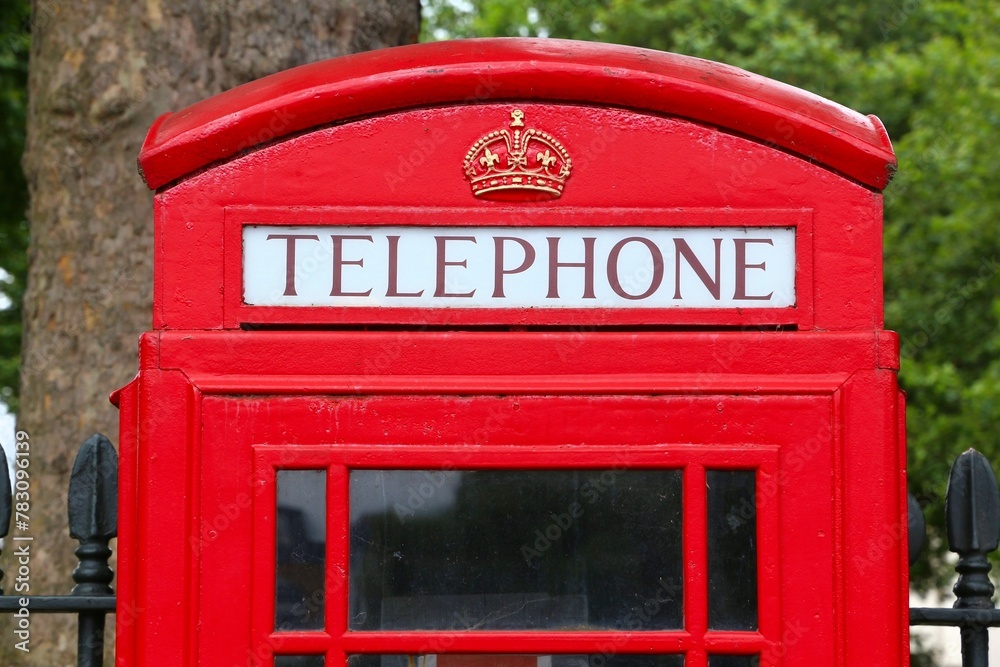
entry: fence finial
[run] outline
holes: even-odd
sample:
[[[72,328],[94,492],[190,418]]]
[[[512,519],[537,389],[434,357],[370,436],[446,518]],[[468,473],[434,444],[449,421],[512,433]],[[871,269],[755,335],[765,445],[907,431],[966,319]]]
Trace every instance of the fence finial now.
[[[991,566],[987,554],[996,550],[1000,541],[1000,492],[997,485],[997,480],[989,463],[979,452],[969,449],[957,458],[951,470],[946,498],[946,517],[949,548],[961,557],[955,568],[960,576],[953,589],[957,598],[953,607],[987,614],[995,607],[992,598],[995,589],[988,576]],[[988,665],[988,622],[961,625],[963,664],[978,667]]]
[[[955,607],[972,608],[993,608],[992,597],[994,588],[987,575],[991,567],[987,557],[989,553],[997,549],[1000,542],[1000,493],[995,476],[986,458],[977,451],[970,449],[959,456],[954,463],[949,480],[946,503],[947,532],[950,550],[960,555],[960,560],[956,568],[961,575],[954,589],[958,599]]]
[[[8,466],[6,455],[2,447],[0,447],[0,539],[4,538],[8,535],[12,510],[12,492],[9,475]],[[4,572],[0,568],[0,583],[2,583]],[[3,595],[3,590],[0,586],[0,595]],[[2,554],[2,548],[0,548],[0,554]]]
[[[81,542],[75,552],[80,562],[73,574],[73,579],[77,584],[71,593],[79,595],[92,595],[109,594],[113,592],[109,585],[114,575],[108,564],[111,551],[107,543],[117,535],[117,503],[118,469],[117,455],[110,441],[102,434],[95,434],[84,443],[76,458],[70,479],[68,503],[70,536]]]

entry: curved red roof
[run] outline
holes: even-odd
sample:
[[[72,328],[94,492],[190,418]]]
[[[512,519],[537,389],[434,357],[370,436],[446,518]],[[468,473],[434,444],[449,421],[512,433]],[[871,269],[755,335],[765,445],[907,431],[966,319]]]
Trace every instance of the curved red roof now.
[[[638,48],[567,40],[514,38],[449,41],[394,48],[337,58],[295,68],[252,82],[159,118],[150,130],[139,156],[140,173],[153,190],[251,147],[313,128],[354,118],[428,105],[471,103],[501,100],[529,100],[606,105],[687,118],[739,133],[818,162],[874,188],[884,188],[897,165],[890,141],[880,121],[805,91],[737,68],[696,58]]]

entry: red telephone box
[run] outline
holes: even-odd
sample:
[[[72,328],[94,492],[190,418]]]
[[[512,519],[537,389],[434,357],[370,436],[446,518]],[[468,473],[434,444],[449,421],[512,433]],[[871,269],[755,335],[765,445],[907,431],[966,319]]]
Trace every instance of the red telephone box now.
[[[808,93],[725,65],[647,50],[549,40],[489,40],[419,45],[342,58],[278,73],[157,120],[138,161],[155,195],[155,326],[141,340],[138,378],[119,394],[122,416],[118,664],[134,667],[173,665],[716,667],[799,665],[894,667],[907,663],[904,448],[897,337],[882,328],[881,193],[895,165],[882,124]]]

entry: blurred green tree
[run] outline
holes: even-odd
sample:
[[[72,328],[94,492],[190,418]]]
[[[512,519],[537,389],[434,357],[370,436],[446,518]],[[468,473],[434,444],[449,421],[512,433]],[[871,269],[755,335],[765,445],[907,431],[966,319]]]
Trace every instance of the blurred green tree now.
[[[806,89],[883,120],[896,148],[901,167],[886,193],[885,276],[887,326],[902,335],[902,383],[908,391],[909,486],[924,506],[931,532],[930,553],[911,573],[917,588],[942,587],[952,571],[943,565],[943,497],[950,463],[964,448],[975,447],[1000,464],[1000,446],[992,437],[1000,415],[1000,229],[1000,94],[1000,5],[989,0],[910,0],[831,3],[820,0],[555,0],[425,0],[424,40],[474,36],[546,36],[612,42],[677,52],[732,64]]]
[[[19,162],[24,149],[28,52],[30,7],[26,0],[12,0],[0,4],[0,175],[0,268],[4,272],[0,281],[0,400],[12,411],[16,411],[21,339],[21,307],[26,272],[28,235],[26,219],[27,185]]]

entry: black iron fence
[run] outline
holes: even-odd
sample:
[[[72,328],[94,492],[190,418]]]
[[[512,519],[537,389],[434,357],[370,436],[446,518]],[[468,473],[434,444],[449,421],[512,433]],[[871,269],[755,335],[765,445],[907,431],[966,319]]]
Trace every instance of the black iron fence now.
[[[14,594],[6,596],[0,587],[0,613],[13,615],[15,625],[13,639],[27,642],[31,613],[78,614],[78,667],[104,667],[104,640],[106,616],[115,612],[115,596],[110,584],[114,576],[108,562],[112,553],[108,542],[117,535],[118,460],[114,448],[107,438],[98,434],[84,442],[75,460],[69,485],[68,508],[70,535],[80,543],[75,552],[79,563],[71,575],[76,584],[68,595],[18,595],[20,573],[15,570],[9,578],[14,582],[6,585]],[[28,498],[27,478],[16,473],[23,468],[15,465],[14,489],[11,488],[6,457],[0,448],[0,538],[5,538],[5,549],[13,553],[15,568],[19,568],[21,553],[26,558],[31,552],[33,540],[30,535],[18,534],[8,537],[12,517],[17,525],[28,522],[19,508],[19,498]],[[4,585],[4,573],[0,570],[0,585]]]
[[[107,438],[98,434],[85,441],[76,458],[69,485],[68,508],[70,535],[81,543],[75,552],[79,562],[72,575],[76,585],[68,595],[17,595],[18,572],[13,572],[14,594],[5,595],[0,587],[0,614],[12,614],[15,620],[15,639],[19,620],[37,613],[78,614],[78,667],[104,667],[104,637],[106,616],[115,612],[115,596],[110,584],[114,575],[109,566],[109,541],[117,535],[117,506],[118,462],[116,452]],[[1000,541],[1000,490],[989,462],[979,453],[971,449],[956,458],[949,479],[946,500],[947,536],[950,550],[960,557],[955,568],[959,576],[954,588],[957,600],[952,608],[910,608],[910,625],[959,627],[961,634],[963,667],[989,667],[988,628],[1000,626],[1000,612],[993,603],[994,587],[988,576],[991,566],[988,559]],[[8,476],[0,473],[0,538],[7,538],[5,548],[13,554],[16,568],[19,552],[29,553],[31,537],[26,535],[8,536],[12,517],[18,525],[18,502],[21,478],[16,476],[13,489]],[[910,563],[918,556],[923,538],[923,519],[918,505],[910,499]],[[0,448],[0,472],[7,469],[6,457]],[[0,569],[0,586],[5,575]]]
[[[959,560],[955,568],[959,575],[954,591],[957,599],[953,608],[910,608],[910,625],[953,626],[961,629],[962,667],[988,667],[989,659],[988,631],[990,627],[1000,627],[1000,610],[995,609],[993,599],[994,587],[988,576],[991,566],[989,554],[997,550],[1000,539],[1000,493],[994,473],[988,461],[979,452],[970,449],[957,458],[951,470],[946,497],[946,511],[947,537],[950,551],[958,554]],[[917,554],[911,549],[911,564]]]

